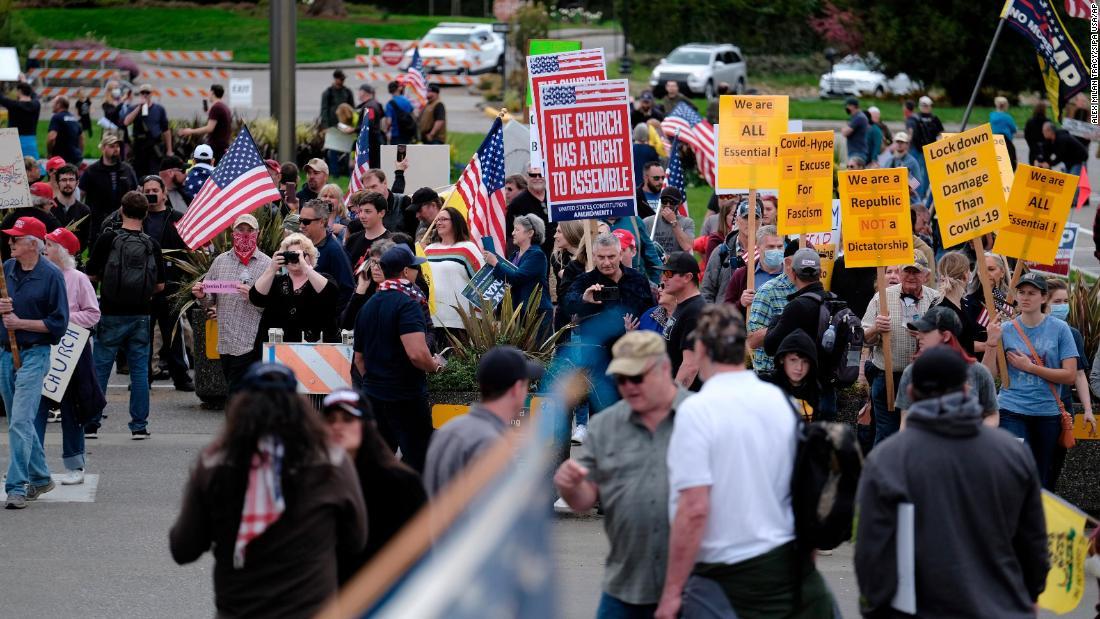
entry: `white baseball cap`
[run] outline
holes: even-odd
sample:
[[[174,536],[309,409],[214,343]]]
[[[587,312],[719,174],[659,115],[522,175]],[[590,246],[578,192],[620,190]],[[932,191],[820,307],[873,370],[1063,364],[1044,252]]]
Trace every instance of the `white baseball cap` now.
[[[213,153],[212,148],[208,145],[204,144],[196,147],[193,154],[193,158],[196,160],[213,160]]]
[[[921,96],[918,101],[919,106],[933,106],[933,101],[930,97],[926,96]]]

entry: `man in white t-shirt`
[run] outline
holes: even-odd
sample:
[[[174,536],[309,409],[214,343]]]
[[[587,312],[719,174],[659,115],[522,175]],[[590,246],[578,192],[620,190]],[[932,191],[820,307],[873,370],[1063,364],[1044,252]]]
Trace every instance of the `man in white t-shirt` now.
[[[832,617],[834,605],[832,596],[809,556],[799,556],[795,549],[794,517],[791,506],[790,487],[796,447],[796,417],[786,396],[775,386],[765,383],[745,368],[746,328],[740,313],[729,304],[707,306],[701,313],[695,332],[695,354],[704,383],[699,393],[686,399],[679,409],[667,453],[671,521],[669,555],[665,584],[656,617],[672,619],[695,605],[727,601],[739,617],[764,612],[776,616]]]

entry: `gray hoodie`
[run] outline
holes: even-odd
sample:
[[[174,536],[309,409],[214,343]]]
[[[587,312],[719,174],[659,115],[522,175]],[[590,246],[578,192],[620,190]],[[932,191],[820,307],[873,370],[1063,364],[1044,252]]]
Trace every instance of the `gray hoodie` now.
[[[1046,531],[1038,476],[1029,449],[1007,432],[981,425],[981,408],[976,397],[963,391],[913,403],[908,410],[907,428],[876,447],[866,460],[859,486],[855,567],[861,593],[861,604],[864,617],[908,617],[889,607],[897,585],[895,540],[898,503],[911,503],[915,505],[916,601],[918,616],[925,618],[996,617],[1000,619],[1034,618],[1033,603],[1044,588],[1049,564]]]

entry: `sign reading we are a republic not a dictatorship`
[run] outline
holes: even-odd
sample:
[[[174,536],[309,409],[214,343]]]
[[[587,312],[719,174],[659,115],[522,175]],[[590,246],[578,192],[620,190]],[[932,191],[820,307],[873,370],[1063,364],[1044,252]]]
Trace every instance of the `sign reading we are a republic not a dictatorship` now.
[[[554,221],[632,216],[636,214],[632,145],[630,139],[630,106],[629,83],[626,79],[606,81],[566,84],[540,84],[537,98],[540,103],[540,124],[543,136],[549,218]]]

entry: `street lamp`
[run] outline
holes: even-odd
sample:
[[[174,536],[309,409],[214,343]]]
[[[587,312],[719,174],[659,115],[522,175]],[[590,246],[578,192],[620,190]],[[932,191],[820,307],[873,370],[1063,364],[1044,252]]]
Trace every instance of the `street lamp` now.
[[[824,55],[829,63],[830,65],[830,92],[835,92],[835,61],[838,54],[837,50],[832,47],[827,47],[824,51]]]

